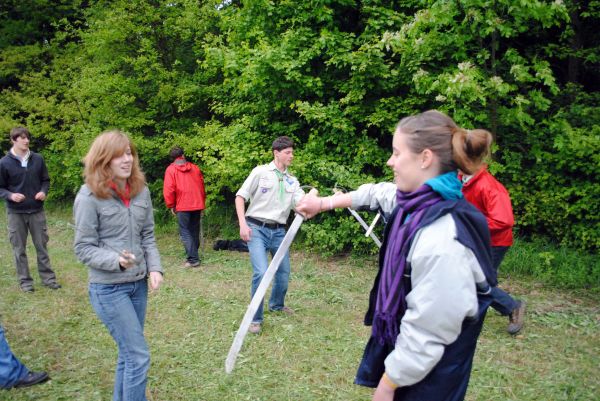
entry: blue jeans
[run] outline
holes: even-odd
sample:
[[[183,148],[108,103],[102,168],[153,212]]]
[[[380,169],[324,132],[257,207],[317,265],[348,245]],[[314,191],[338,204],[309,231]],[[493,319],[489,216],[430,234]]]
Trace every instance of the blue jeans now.
[[[200,231],[201,210],[196,211],[189,211],[177,212],[178,221],[180,238],[184,246],[187,257],[187,261],[190,263],[195,263],[199,262],[199,256],[198,251],[200,243],[199,233]]]
[[[146,280],[119,284],[105,284],[89,283],[89,293],[91,304],[101,321],[105,324],[118,347],[118,358],[117,362],[113,397],[113,401],[146,401],[146,391],[147,375],[150,364],[150,356],[143,332],[146,310],[148,289]]]
[[[496,286],[491,288],[491,296],[493,300],[490,306],[504,316],[508,316],[521,304],[503,290]],[[498,247],[492,247],[492,265],[496,272],[498,272],[499,267],[509,247],[505,246]]]
[[[12,352],[6,340],[3,327],[0,324],[0,388],[8,389],[14,386],[18,381],[26,376],[29,372],[25,365],[18,360]]]
[[[262,227],[249,222],[248,224],[252,231],[251,237],[248,246],[253,271],[251,291],[253,297],[269,265],[267,252],[274,256],[282,241],[286,233],[285,228],[272,229],[267,227]],[[284,306],[284,300],[287,292],[290,272],[290,267],[289,250],[285,255],[274,277],[269,304],[269,309],[274,311],[281,310]],[[262,301],[253,319],[253,323],[262,323],[263,319],[263,304]]]

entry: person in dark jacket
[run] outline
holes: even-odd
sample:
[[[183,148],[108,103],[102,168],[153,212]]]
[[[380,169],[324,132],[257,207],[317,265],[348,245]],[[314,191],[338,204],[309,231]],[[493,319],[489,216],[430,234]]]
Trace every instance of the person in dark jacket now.
[[[56,276],[51,267],[50,260],[47,249],[48,237],[45,213],[43,207],[49,189],[50,179],[43,157],[29,149],[31,136],[29,130],[24,127],[15,127],[10,132],[10,139],[13,145],[7,154],[0,161],[0,197],[6,200],[9,237],[13,250],[16,267],[17,275],[21,289],[26,292],[34,292],[33,280],[30,275],[26,251],[27,237],[29,232],[36,250],[38,272],[44,286],[53,289],[57,289],[61,287],[56,280]]]
[[[170,150],[170,157],[173,162],[166,169],[164,178],[163,193],[166,205],[178,219],[180,237],[185,249],[187,257],[184,267],[193,268],[200,266],[200,259],[198,251],[200,246],[200,232],[202,212],[205,208],[205,192],[203,175],[200,169],[194,164],[186,160],[182,148],[175,147]]]
[[[30,371],[12,352],[7,341],[6,340],[3,327],[0,324],[0,388],[7,389],[23,387],[27,387],[44,382],[49,379],[48,373],[43,371],[37,372]]]

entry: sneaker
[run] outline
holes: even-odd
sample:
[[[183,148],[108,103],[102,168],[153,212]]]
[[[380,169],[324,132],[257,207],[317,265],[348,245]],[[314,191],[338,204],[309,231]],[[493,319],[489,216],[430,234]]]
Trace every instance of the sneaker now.
[[[519,305],[512,312],[509,316],[509,324],[507,328],[508,333],[514,335],[518,333],[522,328],[524,324],[524,320],[526,308],[526,304],[525,301],[519,301]]]
[[[282,312],[289,315],[293,315],[295,313],[293,309],[286,306],[285,306],[281,309],[281,313]]]
[[[62,288],[61,287],[61,285],[55,282],[50,283],[44,284],[43,284],[44,286],[54,290]]]
[[[186,261],[184,265],[185,268],[194,268],[200,266],[200,262],[190,262]]]
[[[285,306],[281,308],[283,309],[271,309],[268,311],[273,312],[279,312],[284,313],[288,315],[291,315],[295,313],[294,310],[286,306]]]
[[[249,332],[253,334],[259,334],[261,330],[261,323],[251,323],[250,327],[249,328]]]

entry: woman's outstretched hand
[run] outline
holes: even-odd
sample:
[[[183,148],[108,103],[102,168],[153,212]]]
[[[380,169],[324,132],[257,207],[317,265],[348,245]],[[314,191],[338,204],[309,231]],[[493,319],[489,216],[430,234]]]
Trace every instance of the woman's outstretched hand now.
[[[317,194],[312,191],[303,197],[300,201],[296,206],[295,211],[303,215],[307,220],[313,217],[321,211],[322,198],[318,197]]]

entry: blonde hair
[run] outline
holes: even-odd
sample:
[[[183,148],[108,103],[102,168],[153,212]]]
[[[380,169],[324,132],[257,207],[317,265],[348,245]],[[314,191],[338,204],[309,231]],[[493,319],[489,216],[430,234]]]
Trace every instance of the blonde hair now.
[[[459,169],[467,174],[472,174],[479,170],[485,159],[489,155],[492,138],[491,133],[482,129],[466,130],[458,126],[450,117],[436,110],[430,110],[422,113],[404,118],[397,124],[396,130],[409,137],[407,143],[413,153],[421,153],[424,149],[429,149],[436,154],[440,162],[441,174]]]
[[[97,198],[106,199],[111,196],[110,182],[113,178],[110,164],[113,159],[124,154],[127,148],[130,147],[133,158],[131,175],[127,180],[130,187],[130,195],[132,197],[140,193],[146,184],[144,175],[140,168],[138,155],[134,144],[126,134],[118,130],[110,130],[102,133],[95,139],[83,160],[85,166],[84,171],[85,182]]]

